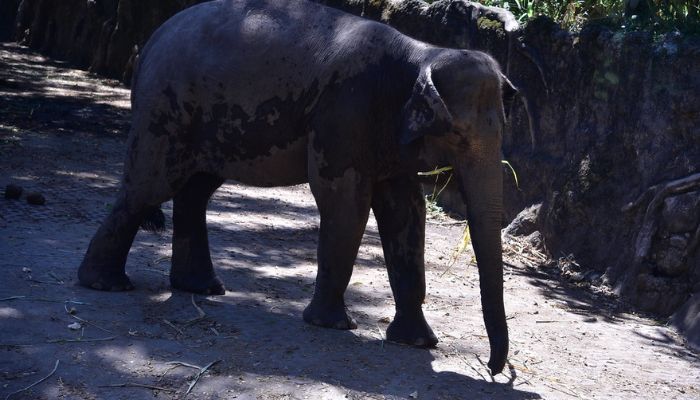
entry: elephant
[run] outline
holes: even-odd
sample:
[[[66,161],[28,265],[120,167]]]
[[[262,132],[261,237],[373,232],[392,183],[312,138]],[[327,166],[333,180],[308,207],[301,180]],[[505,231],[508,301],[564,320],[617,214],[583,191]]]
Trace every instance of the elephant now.
[[[92,239],[78,271],[79,284],[96,290],[119,291],[134,288],[125,272],[125,262],[136,233],[144,221],[156,222],[161,203],[173,199],[173,229],[170,280],[173,289],[213,295],[226,293],[212,266],[206,226],[206,208],[211,195],[228,179],[263,188],[308,183],[320,214],[315,290],[302,318],[310,324],[339,329],[354,329],[357,323],[348,315],[344,298],[370,210],[375,214],[395,304],[395,316],[387,329],[386,340],[422,347],[435,347],[438,341],[421,311],[426,289],[424,260],[425,202],[417,172],[448,164],[453,166],[465,204],[478,267],[483,315],[490,344],[489,368],[495,375],[503,370],[508,352],[508,332],[503,301],[503,273],[500,229],[502,222],[502,186],[501,139],[506,117],[503,105],[516,91],[493,58],[482,52],[437,47],[412,39],[391,27],[306,0],[219,0],[197,4],[173,16],[154,32],[138,57],[132,82],[132,116],[123,175],[115,204]]]

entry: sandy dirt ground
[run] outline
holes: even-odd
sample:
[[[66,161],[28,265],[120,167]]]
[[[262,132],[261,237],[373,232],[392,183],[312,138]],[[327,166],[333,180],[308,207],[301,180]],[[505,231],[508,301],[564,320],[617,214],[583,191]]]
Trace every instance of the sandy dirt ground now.
[[[171,224],[163,235],[139,232],[126,267],[137,289],[123,293],[104,293],[76,286],[76,271],[90,238],[111,206],[120,175],[129,114],[128,90],[11,44],[0,44],[0,185],[19,184],[28,192],[38,191],[47,199],[44,206],[29,205],[25,199],[0,201],[0,399],[90,399],[338,399],[593,399],[700,399],[700,360],[664,322],[637,316],[604,295],[571,287],[546,267],[528,267],[512,258],[505,275],[505,299],[511,338],[510,369],[492,378],[485,366],[488,350],[478,293],[478,274],[467,253],[451,268],[446,267],[465,225],[450,219],[432,218],[427,225],[427,282],[426,316],[440,340],[437,349],[427,351],[384,342],[385,331],[394,311],[375,221],[370,219],[346,298],[359,327],[351,332],[310,327],[301,320],[301,312],[313,293],[318,214],[307,186],[263,189],[227,183],[212,197],[208,218],[213,261],[228,290],[227,295],[206,297],[171,291],[168,282]],[[172,204],[163,205],[168,217]]]

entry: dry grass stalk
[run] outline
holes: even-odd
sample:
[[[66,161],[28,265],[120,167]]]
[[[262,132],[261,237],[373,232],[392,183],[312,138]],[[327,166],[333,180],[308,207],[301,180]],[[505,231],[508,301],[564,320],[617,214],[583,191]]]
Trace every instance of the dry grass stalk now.
[[[43,378],[24,388],[14,392],[8,394],[5,398],[5,400],[9,400],[12,396],[23,392],[28,390],[38,385],[43,382],[49,378],[56,372],[60,362],[60,360],[56,360],[56,361],[55,365],[53,369],[48,375]]]

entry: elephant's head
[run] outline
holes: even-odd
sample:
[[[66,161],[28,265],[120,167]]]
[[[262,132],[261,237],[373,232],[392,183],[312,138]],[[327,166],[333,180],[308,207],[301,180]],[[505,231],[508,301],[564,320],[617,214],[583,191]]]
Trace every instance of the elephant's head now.
[[[433,167],[445,162],[452,165],[462,194],[467,206],[468,221],[479,270],[482,307],[491,350],[489,366],[493,374],[502,371],[506,361],[508,350],[508,335],[503,302],[503,276],[501,238],[502,208],[502,180],[501,139],[505,121],[504,101],[510,101],[516,90],[500,71],[499,67],[493,59],[484,53],[455,50],[443,50],[422,66],[412,94],[403,110],[402,143],[406,144],[420,140],[422,161]]]

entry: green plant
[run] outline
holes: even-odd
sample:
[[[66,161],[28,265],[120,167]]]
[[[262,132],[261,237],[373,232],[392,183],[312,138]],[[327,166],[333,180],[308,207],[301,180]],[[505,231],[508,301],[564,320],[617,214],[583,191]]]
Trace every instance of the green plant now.
[[[446,181],[438,191],[438,177],[443,173],[453,171],[451,166],[437,168],[426,172],[418,172],[418,176],[436,176],[432,194],[426,196],[426,213],[431,216],[435,216],[444,217],[444,211],[436,204],[439,197],[451,180],[453,175],[451,173]],[[446,268],[440,276],[444,276],[454,265],[459,257],[464,253],[471,242],[471,239],[468,222],[465,226],[462,236],[456,248],[454,249]],[[513,175],[514,181],[517,189],[519,190],[519,184],[517,174],[512,165],[506,160],[501,160],[502,164],[508,168]]]
[[[585,22],[605,18],[612,18],[620,21],[619,28],[629,30],[643,29],[658,32],[666,32],[674,30],[689,33],[700,33],[700,3],[696,0],[567,0],[563,1],[555,0],[479,0],[481,4],[509,9],[521,23],[541,15],[548,16],[568,30],[578,30]],[[634,15],[628,15],[624,19],[625,7],[628,1],[647,1],[650,15],[646,18],[640,18]]]
[[[429,195],[425,195],[426,209],[426,214],[430,217],[440,219],[445,217],[444,210],[436,203],[439,197],[451,180],[452,175],[451,172],[446,182],[438,189],[439,176],[444,172],[449,171],[453,168],[450,167],[436,168],[434,170],[426,172],[419,172],[418,176],[436,176],[433,188],[433,192]]]

